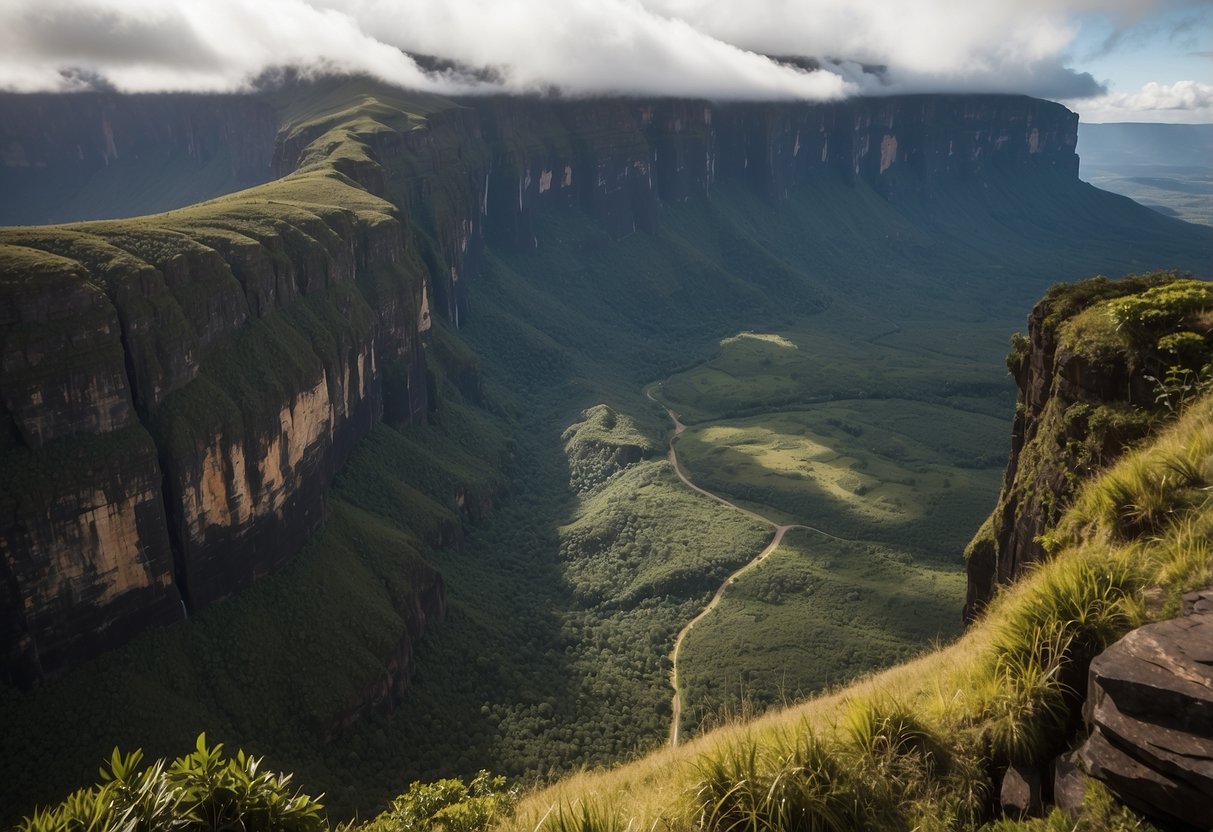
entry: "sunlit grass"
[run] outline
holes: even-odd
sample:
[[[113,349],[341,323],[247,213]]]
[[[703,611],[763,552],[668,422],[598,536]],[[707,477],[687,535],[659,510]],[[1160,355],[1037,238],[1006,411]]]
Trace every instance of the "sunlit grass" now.
[[[738,580],[715,611],[688,633],[679,665],[690,729],[702,720],[710,725],[718,721],[721,713],[765,711],[921,653],[936,639],[955,637],[961,626],[956,612],[964,598],[964,576],[956,568],[916,563],[904,554],[877,544],[840,543],[808,531],[793,530],[760,567]]]
[[[678,448],[683,465],[698,484],[741,501],[780,522],[809,524],[839,537],[880,540],[913,552],[926,552],[939,560],[954,557],[995,498],[1004,457],[996,450],[1005,444],[1005,425],[999,420],[938,405],[900,401],[841,401],[820,404],[793,412],[780,412],[691,426],[679,439]]]

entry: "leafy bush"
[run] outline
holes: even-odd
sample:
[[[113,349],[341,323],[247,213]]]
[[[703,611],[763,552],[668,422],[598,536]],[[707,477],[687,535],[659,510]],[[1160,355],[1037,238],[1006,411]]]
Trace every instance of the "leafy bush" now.
[[[1213,286],[1203,281],[1189,279],[1178,280],[1154,287],[1140,293],[1108,301],[1108,312],[1118,327],[1138,336],[1166,328],[1173,328],[1190,315],[1206,311],[1213,306]]]
[[[258,770],[262,761],[239,750],[234,758],[224,758],[222,743],[208,748],[204,733],[198,737],[195,751],[167,765],[162,759],[139,771],[142,753],[139,749],[126,756],[115,748],[108,763],[100,768],[100,784],[75,791],[59,805],[37,810],[17,826],[17,832],[155,832],[171,830],[231,830],[235,832],[318,832],[327,828],[322,804],[315,798],[290,790],[291,775]]]
[[[518,785],[506,789],[506,779],[481,769],[468,784],[459,779],[445,779],[431,783],[413,782],[407,792],[397,797],[388,809],[369,823],[359,828],[361,832],[427,832],[438,828],[449,832],[482,832],[494,823],[511,816],[521,793]]]

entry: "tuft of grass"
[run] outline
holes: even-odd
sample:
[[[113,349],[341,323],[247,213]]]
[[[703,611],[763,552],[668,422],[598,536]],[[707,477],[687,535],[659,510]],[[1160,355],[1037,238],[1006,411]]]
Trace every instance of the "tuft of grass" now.
[[[993,758],[996,762],[1034,764],[1047,757],[1060,736],[1064,736],[1070,716],[1068,699],[1076,693],[1063,680],[1063,671],[1069,660],[1070,640],[1061,628],[1035,630],[1024,635],[1025,649],[996,655],[986,689],[988,698],[978,716]]]
[[[553,807],[536,828],[536,832],[629,832],[630,826],[621,811],[615,806],[606,802],[587,797],[572,803],[564,803]]]
[[[875,757],[920,754],[933,766],[938,759],[941,747],[931,731],[922,721],[920,716],[905,703],[885,694],[853,701],[844,714],[843,723],[846,736],[862,753]]]
[[[811,730],[803,730],[788,749],[762,747],[752,738],[703,755],[697,763],[699,780],[694,799],[698,828],[707,832],[781,832],[788,830],[807,832],[831,832],[868,828],[872,813],[844,767]]]

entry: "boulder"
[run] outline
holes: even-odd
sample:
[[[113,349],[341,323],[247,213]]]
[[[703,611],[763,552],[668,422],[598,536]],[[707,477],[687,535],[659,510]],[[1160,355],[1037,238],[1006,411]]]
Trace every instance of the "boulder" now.
[[[1057,808],[1073,818],[1077,818],[1081,813],[1085,792],[1086,777],[1078,761],[1078,752],[1071,752],[1057,757],[1053,766],[1053,801]]]
[[[1090,666],[1087,714],[1092,733],[1079,755],[1088,774],[1103,781],[1123,802],[1167,824],[1206,830],[1213,829],[1213,704],[1213,614],[1198,614],[1140,627],[1096,657]]]
[[[1213,589],[1204,589],[1186,593],[1182,599],[1182,613],[1186,616],[1197,614],[1208,614],[1213,613]]]
[[[1000,802],[1004,813],[1011,817],[1020,819],[1040,815],[1042,811],[1041,779],[1039,771],[1030,766],[1018,765],[1011,765],[1004,774],[1000,792]]]

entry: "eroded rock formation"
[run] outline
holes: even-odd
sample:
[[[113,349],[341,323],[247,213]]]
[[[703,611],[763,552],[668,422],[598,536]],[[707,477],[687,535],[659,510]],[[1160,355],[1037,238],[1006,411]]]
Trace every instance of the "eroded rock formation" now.
[[[1104,781],[1123,802],[1165,823],[1202,830],[1213,828],[1213,612],[1203,612],[1138,628],[1104,651],[1091,664],[1086,710],[1091,733],[1079,756],[1088,774]],[[1213,592],[1205,592],[1202,604],[1209,605]]]
[[[1056,524],[1084,476],[1112,462],[1129,444],[1148,433],[1156,395],[1150,372],[1160,372],[1157,364],[1127,340],[1107,337],[1103,321],[1084,317],[1084,312],[1106,301],[1175,279],[1175,274],[1157,273],[1116,282],[1098,278],[1078,284],[1055,286],[1029,315],[1027,336],[1017,336],[1008,364],[1019,390],[1010,457],[996,508],[966,551],[968,588],[964,616],[970,622],[982,611],[998,585],[1011,582],[1026,567],[1044,556],[1041,536]]]

